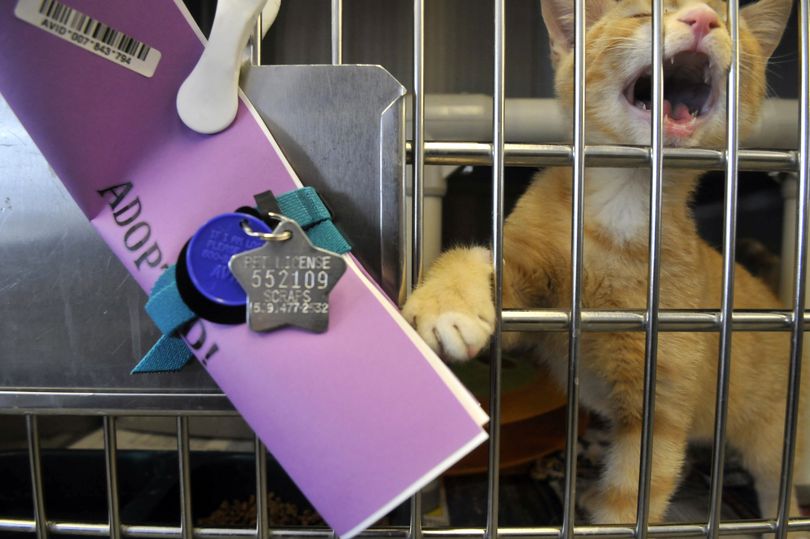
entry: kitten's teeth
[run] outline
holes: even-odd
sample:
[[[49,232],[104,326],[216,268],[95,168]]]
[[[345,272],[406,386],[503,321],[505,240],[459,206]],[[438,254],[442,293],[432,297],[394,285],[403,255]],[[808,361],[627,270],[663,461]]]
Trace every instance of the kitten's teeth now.
[[[641,109],[646,111],[647,109],[647,107],[645,103],[640,101],[637,101],[635,104],[636,107],[641,108]]]
[[[703,82],[708,85],[711,81],[711,77],[710,72],[708,68],[704,68],[703,78]]]

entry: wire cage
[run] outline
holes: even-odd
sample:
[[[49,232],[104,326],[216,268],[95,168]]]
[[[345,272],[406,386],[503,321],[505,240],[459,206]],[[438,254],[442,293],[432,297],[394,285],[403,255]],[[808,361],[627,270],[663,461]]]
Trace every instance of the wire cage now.
[[[775,533],[779,539],[794,531],[810,531],[810,518],[787,518],[797,432],[798,397],[805,318],[808,236],[808,167],[810,160],[808,53],[810,49],[810,1],[798,0],[799,71],[797,147],[762,150],[739,149],[735,114],[729,114],[725,149],[672,149],[663,147],[661,103],[653,107],[653,136],[649,147],[585,146],[584,0],[575,0],[575,105],[571,144],[552,144],[545,140],[506,142],[506,0],[491,1],[490,69],[491,118],[486,129],[491,142],[475,142],[480,133],[467,138],[426,140],[426,91],[425,0],[414,0],[407,10],[411,15],[411,65],[412,133],[406,149],[411,173],[411,241],[407,259],[411,287],[420,281],[425,265],[425,178],[427,165],[491,165],[491,245],[496,317],[490,356],[490,431],[486,525],[478,528],[433,528],[423,526],[420,494],[411,499],[410,526],[374,527],[362,535],[389,537],[544,537],[566,539],[573,537],[710,537],[739,533]],[[45,391],[25,394],[0,388],[10,406],[0,412],[24,417],[34,518],[9,518],[0,506],[0,534],[162,538],[265,537],[333,537],[332,531],[322,527],[294,528],[271,526],[268,520],[267,452],[259,440],[254,439],[256,526],[232,528],[196,527],[192,521],[190,419],[234,415],[223,396],[204,393],[188,399],[171,394],[129,395],[151,403],[136,414],[175,417],[178,512],[175,525],[141,525],[122,521],[120,506],[120,455],[117,432],[121,418],[132,415],[119,395],[97,394],[94,407],[71,406],[69,400],[52,406],[53,394]],[[503,527],[499,522],[502,367],[502,334],[511,331],[566,331],[569,336],[564,492],[561,525],[523,528]],[[576,520],[575,505],[579,395],[578,376],[581,337],[587,331],[645,332],[646,342],[643,427],[637,518],[635,523],[622,526],[587,525]],[[660,331],[719,332],[721,342],[708,520],[689,524],[648,523],[657,340]],[[731,333],[736,330],[789,332],[792,343],[778,514],[776,518],[729,522],[720,520]],[[534,167],[551,165],[573,167],[571,259],[572,300],[567,310],[503,310],[504,167]],[[650,167],[649,276],[646,308],[638,311],[595,311],[582,308],[584,177],[586,166]],[[725,177],[722,306],[719,311],[659,310],[662,173],[668,167],[723,171]],[[789,310],[764,312],[734,311],[732,294],[738,173],[745,170],[780,171],[796,175],[797,186]],[[67,414],[101,417],[107,522],[91,522],[78,517],[65,520],[50,519],[46,498],[40,430],[43,417]],[[341,65],[344,51],[343,0],[330,0],[330,62]],[[652,0],[652,66],[661,66],[663,51],[662,26],[663,0]],[[728,110],[736,111],[740,92],[737,60],[733,61],[728,78]],[[728,18],[731,35],[737,38],[738,4],[728,3]],[[653,69],[653,94],[661,95],[661,69]],[[212,21],[202,19],[203,28]]]

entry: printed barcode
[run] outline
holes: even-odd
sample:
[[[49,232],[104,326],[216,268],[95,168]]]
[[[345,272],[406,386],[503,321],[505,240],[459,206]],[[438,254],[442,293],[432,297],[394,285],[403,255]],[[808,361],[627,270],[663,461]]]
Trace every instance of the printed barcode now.
[[[18,0],[15,12],[17,17],[55,36],[65,40],[94,54],[147,77],[153,76],[161,57],[160,52],[141,41],[96,19],[92,16],[64,4],[58,0]]]
[[[119,31],[114,30],[108,26],[55,0],[43,0],[38,12],[47,17],[87,36],[93,38],[126,54],[134,56],[141,60],[146,60],[150,47]]]

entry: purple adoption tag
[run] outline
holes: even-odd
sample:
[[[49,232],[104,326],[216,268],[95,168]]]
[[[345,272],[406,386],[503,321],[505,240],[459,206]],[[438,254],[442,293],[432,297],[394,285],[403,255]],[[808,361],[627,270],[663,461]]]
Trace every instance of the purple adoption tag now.
[[[206,300],[222,306],[244,308],[247,301],[246,293],[233,276],[228,267],[231,257],[239,253],[260,247],[266,242],[249,236],[242,230],[242,223],[246,221],[252,230],[270,233],[271,229],[265,222],[253,216],[243,213],[226,213],[215,217],[206,222],[191,238],[185,251],[185,263],[187,272],[193,286]]]

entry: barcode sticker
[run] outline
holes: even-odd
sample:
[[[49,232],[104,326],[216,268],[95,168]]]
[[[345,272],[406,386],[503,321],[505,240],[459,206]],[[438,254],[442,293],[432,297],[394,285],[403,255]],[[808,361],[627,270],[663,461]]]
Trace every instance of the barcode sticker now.
[[[18,0],[14,14],[20,19],[115,63],[147,77],[152,77],[161,58],[161,53],[142,42],[55,0]]]

